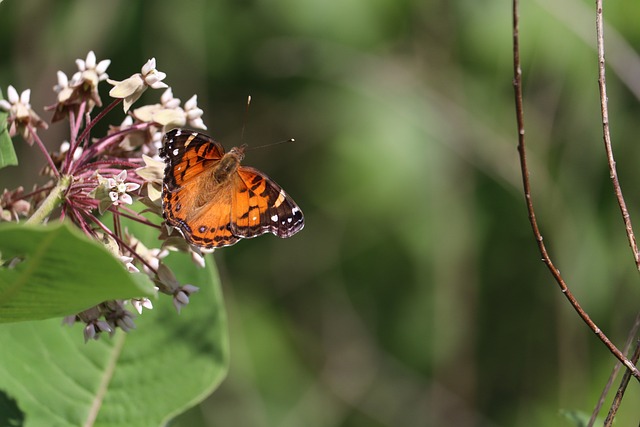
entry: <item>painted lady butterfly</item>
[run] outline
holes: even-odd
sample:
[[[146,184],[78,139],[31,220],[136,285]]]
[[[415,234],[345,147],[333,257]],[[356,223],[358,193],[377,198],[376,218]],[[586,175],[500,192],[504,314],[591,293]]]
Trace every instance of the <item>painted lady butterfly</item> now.
[[[268,232],[282,238],[291,237],[304,227],[304,216],[299,207],[283,189],[266,175],[256,169],[239,165],[244,157],[245,146],[232,148],[227,154],[220,144],[207,135],[182,129],[174,129],[165,134],[160,154],[166,163],[162,194],[163,215],[167,224],[179,229],[190,244],[205,248],[214,248],[234,245],[240,238],[252,238]]]

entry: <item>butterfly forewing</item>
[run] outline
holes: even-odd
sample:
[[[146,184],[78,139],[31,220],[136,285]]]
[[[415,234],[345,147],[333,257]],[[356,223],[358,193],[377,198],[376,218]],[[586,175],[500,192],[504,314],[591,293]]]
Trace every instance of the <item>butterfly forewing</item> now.
[[[243,237],[250,238],[269,232],[283,238],[290,237],[302,228],[304,224],[303,215],[300,209],[293,200],[280,186],[260,171],[249,167],[239,167],[238,172],[239,179],[236,185],[238,191],[234,191],[233,216],[236,220],[232,225],[234,233]]]
[[[206,172],[222,158],[224,154],[224,148],[218,143],[206,135],[195,132],[191,132],[180,129],[174,129],[167,133],[163,139],[163,147],[160,152],[161,157],[165,160],[166,164],[165,169],[165,185],[169,185],[170,188],[177,188],[181,186],[180,184],[188,182],[201,173]]]
[[[301,210],[282,188],[264,174],[253,168],[238,166],[243,156],[243,148],[236,148],[225,154],[223,147],[208,136],[198,133],[174,128],[163,137],[164,146],[160,153],[166,163],[163,185],[163,215],[168,225],[178,228],[190,244],[206,248],[212,248],[232,245],[242,238],[250,238],[269,232],[281,237],[290,237],[304,227],[304,219]]]

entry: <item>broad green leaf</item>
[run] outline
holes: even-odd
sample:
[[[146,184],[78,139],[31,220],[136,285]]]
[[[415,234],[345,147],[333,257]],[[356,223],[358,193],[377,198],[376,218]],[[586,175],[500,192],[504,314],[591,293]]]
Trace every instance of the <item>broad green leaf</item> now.
[[[84,345],[82,327],[79,323],[73,327],[61,326],[58,319],[0,325],[0,385],[0,409],[2,392],[7,396],[6,401],[15,401],[22,412],[25,427],[56,426],[145,427],[164,425],[171,418],[200,402],[216,388],[226,373],[228,362],[226,319],[217,274],[211,258],[206,269],[197,269],[183,254],[172,254],[169,260],[179,278],[200,287],[200,291],[190,296],[191,302],[178,314],[173,307],[170,297],[162,295],[154,302],[154,310],[147,310],[136,319],[137,329],[125,334],[119,329],[112,339],[107,335]],[[15,413],[12,419],[21,419]]]
[[[99,243],[88,238],[67,223],[45,226],[28,226],[11,223],[0,224],[0,257],[4,262],[17,258],[16,265],[0,267],[0,323],[46,319],[74,314],[107,300],[148,296],[153,294],[153,284],[145,274],[130,274],[120,262]]]
[[[0,169],[6,166],[13,165],[18,165],[17,157],[13,146],[13,142],[9,135],[7,128],[7,121],[8,113],[0,110]],[[3,99],[2,91],[0,89],[0,99]]]

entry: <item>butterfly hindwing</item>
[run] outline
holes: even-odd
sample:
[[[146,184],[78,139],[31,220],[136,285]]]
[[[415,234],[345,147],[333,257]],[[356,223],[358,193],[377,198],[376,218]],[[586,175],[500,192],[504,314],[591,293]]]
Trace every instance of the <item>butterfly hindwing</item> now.
[[[198,215],[188,222],[189,229],[189,233],[182,232],[190,243],[200,247],[209,248],[229,246],[237,242],[241,238],[232,232],[231,211],[231,200],[229,196],[226,201],[220,200],[214,205],[207,205],[201,209]]]

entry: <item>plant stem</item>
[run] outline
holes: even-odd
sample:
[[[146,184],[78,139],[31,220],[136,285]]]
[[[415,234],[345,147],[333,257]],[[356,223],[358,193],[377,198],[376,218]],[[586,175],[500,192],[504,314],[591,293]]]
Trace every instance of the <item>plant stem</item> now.
[[[63,195],[69,187],[73,178],[69,175],[65,175],[60,177],[60,178],[56,185],[34,213],[26,222],[28,224],[41,224],[63,200]]]
[[[55,177],[59,178],[60,175],[48,151],[34,129],[31,124],[28,124],[28,129],[30,134],[44,155]]]
[[[611,341],[594,322],[581,306],[567,285],[559,270],[553,262],[544,243],[537,221],[531,193],[531,184],[529,178],[529,171],[526,153],[522,83],[522,72],[520,60],[519,37],[519,0],[512,0],[513,16],[513,25],[512,29],[513,43],[514,76],[513,83],[515,95],[516,117],[518,133],[518,149],[520,160],[520,166],[526,203],[530,224],[543,261],[546,265],[562,292],[574,309],[582,319],[616,358],[625,366],[636,379],[640,381],[640,372],[633,362],[628,359]]]
[[[610,126],[608,108],[608,99],[605,72],[605,51],[603,13],[603,4],[602,0],[596,0],[596,26],[598,58],[598,83],[600,94],[600,102],[603,134],[603,138],[609,169],[609,174],[613,184],[615,194],[623,220],[629,242],[637,269],[640,271],[640,253],[633,229],[630,216],[623,194],[617,173],[616,164],[614,158],[610,132]]]

